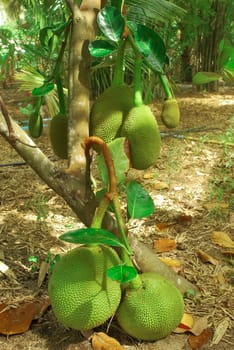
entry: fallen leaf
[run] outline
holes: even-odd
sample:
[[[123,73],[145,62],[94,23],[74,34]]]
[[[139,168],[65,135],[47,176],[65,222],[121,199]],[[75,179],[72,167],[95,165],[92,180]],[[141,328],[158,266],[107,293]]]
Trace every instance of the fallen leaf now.
[[[42,313],[47,309],[50,304],[49,298],[45,299],[45,298],[40,300],[36,299],[30,302],[25,302],[16,307],[8,306],[6,303],[0,304],[0,333],[5,335],[20,334],[25,332],[28,330],[33,319],[37,319],[41,317]]]
[[[216,266],[217,265],[219,264],[219,261],[214,258],[210,255],[203,251],[199,249],[197,252],[197,253],[199,257],[202,261],[202,262],[207,263],[211,263],[211,264]]]
[[[192,315],[185,313],[184,314],[180,323],[174,332],[175,333],[184,333],[192,329],[194,323],[194,319],[193,319]]]
[[[234,249],[232,249],[228,250],[222,251],[222,254],[229,255],[234,255]]]
[[[176,219],[177,223],[182,224],[187,223],[191,223],[192,221],[192,216],[184,215],[178,215]]]
[[[106,334],[102,332],[98,332],[97,334],[96,332],[90,337],[92,344],[92,346],[94,350],[124,350],[124,349],[121,345],[115,338],[111,337]]]
[[[198,336],[192,335],[189,336],[188,341],[189,344],[192,349],[195,350],[199,349],[205,344],[208,342],[212,334],[212,332],[210,330],[206,329]]]
[[[204,204],[203,203],[203,207],[209,211],[210,211],[217,208],[224,209],[226,209],[230,206],[227,203],[223,202],[209,202]]]
[[[225,317],[221,323],[220,323],[216,329],[212,340],[211,345],[217,345],[221,340],[229,326],[230,321],[228,317]]]
[[[159,239],[155,241],[154,242],[154,249],[158,252],[168,252],[174,250],[176,248],[176,244],[175,240],[170,239],[166,238],[161,238],[163,239]]]
[[[167,265],[171,267],[180,268],[181,266],[181,262],[179,260],[170,258],[168,257],[159,257],[160,260]]]
[[[214,243],[220,246],[227,248],[234,248],[234,242],[231,238],[226,232],[220,231],[213,231],[212,235],[212,239],[213,243]]]
[[[41,263],[39,271],[37,284],[38,288],[40,288],[48,272],[49,266],[50,265],[49,262],[43,261],[41,262],[43,263]]]
[[[154,189],[158,190],[167,189],[169,188],[169,184],[165,182],[157,181],[155,181],[153,187],[154,185]]]
[[[202,316],[204,317],[196,318],[195,317],[194,322],[193,326],[190,331],[193,335],[198,336],[205,330],[208,328],[208,316]]]
[[[175,225],[175,222],[163,222],[156,224],[156,227],[157,231],[164,232],[168,232],[169,228],[174,225]]]

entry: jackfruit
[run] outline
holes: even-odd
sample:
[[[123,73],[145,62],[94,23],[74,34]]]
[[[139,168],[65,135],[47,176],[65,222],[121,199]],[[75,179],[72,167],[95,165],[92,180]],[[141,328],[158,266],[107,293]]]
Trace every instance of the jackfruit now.
[[[149,272],[139,275],[142,281],[142,285],[138,288],[135,289],[127,288],[116,314],[118,322],[124,331],[128,334],[138,339],[149,341],[154,341],[165,337],[168,335],[177,327],[181,320],[184,312],[184,305],[183,298],[179,290],[170,282],[163,277],[153,272]]]
[[[174,128],[178,126],[179,125],[180,117],[180,112],[177,100],[173,98],[171,98],[164,101],[161,115],[161,119],[164,125],[168,128]]]
[[[50,124],[50,140],[53,151],[55,155],[62,159],[67,159],[68,157],[68,118],[61,114],[57,114],[59,115],[54,116],[51,121]]]
[[[99,326],[112,316],[117,309],[121,298],[121,288],[119,283],[111,279],[106,276],[106,270],[111,267],[120,264],[120,260],[116,252],[112,248],[102,245],[93,245],[91,246],[82,246],[74,249],[65,254],[55,265],[49,280],[48,291],[53,312],[59,321],[66,326],[78,330],[87,330]]]
[[[104,93],[99,96],[92,107],[90,115],[90,136],[97,136],[104,140],[107,144],[119,136],[119,131],[125,116],[128,112],[133,106],[133,95],[132,91],[130,87],[126,85],[122,85],[118,86],[113,86],[104,91]]]
[[[29,119],[29,126],[28,124],[29,132],[30,136],[34,138],[37,138],[41,136],[43,129],[43,120],[40,114],[39,113],[37,114],[32,114]]]
[[[142,170],[146,169],[155,163],[160,153],[161,140],[157,122],[149,106],[143,105],[141,106],[135,107],[130,110],[125,119],[121,131],[121,136],[125,137],[129,140],[130,146],[130,158],[133,168]]]

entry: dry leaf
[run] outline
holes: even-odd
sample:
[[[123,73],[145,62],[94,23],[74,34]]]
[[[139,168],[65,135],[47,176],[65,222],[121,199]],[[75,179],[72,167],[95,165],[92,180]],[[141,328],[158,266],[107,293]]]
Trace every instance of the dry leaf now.
[[[234,255],[234,249],[232,249],[228,250],[222,251],[222,254],[229,255]]]
[[[163,239],[159,239],[155,241],[154,242],[154,249],[158,252],[168,252],[174,250],[176,248],[176,244],[175,240],[170,239],[166,238],[161,238]]]
[[[217,345],[219,343],[226,332],[229,326],[230,321],[228,317],[226,317],[218,326],[215,331],[212,341],[211,345]]]
[[[98,332],[97,334],[96,332],[90,337],[92,344],[92,346],[94,350],[124,350],[124,349],[119,342],[115,339],[102,332]]]
[[[169,184],[165,182],[157,181],[155,181],[153,187],[154,185],[154,189],[158,190],[167,189],[169,188]]]
[[[219,261],[214,258],[210,255],[199,249],[197,252],[197,253],[199,257],[202,261],[202,262],[206,263],[210,263],[216,266],[217,265],[219,264]]]
[[[33,319],[38,319],[47,308],[50,304],[48,297],[47,299],[42,299],[40,300],[36,299],[30,302],[26,302],[16,307],[9,307],[6,303],[0,304],[0,333],[5,335],[20,334],[25,332],[28,330]]]
[[[0,261],[0,273],[2,273],[9,278],[16,281],[16,276],[14,272],[9,268],[9,266],[4,263],[5,262]]]
[[[157,224],[156,223],[156,227],[157,231],[162,231],[160,232],[164,231],[162,232],[168,232],[170,227],[174,225],[176,223],[172,222],[170,223],[166,222],[162,222]]]
[[[226,232],[220,231],[213,231],[212,235],[212,239],[213,243],[214,243],[220,246],[227,248],[234,248],[234,242],[231,238]]]
[[[210,211],[217,208],[224,209],[226,209],[230,206],[227,203],[223,202],[209,202],[204,204],[203,203],[203,207],[209,211]]]
[[[184,333],[192,329],[194,323],[194,319],[193,319],[192,315],[185,313],[184,314],[181,320],[179,325],[174,332],[175,333]]]
[[[49,262],[43,261],[41,262],[43,263],[41,263],[39,271],[37,284],[38,288],[40,288],[48,272],[49,266],[50,265]]]
[[[181,262],[179,260],[170,258],[168,257],[159,257],[160,260],[167,265],[174,268],[180,268],[181,266]]]
[[[192,221],[192,216],[184,215],[178,215],[176,219],[177,223],[182,224],[187,223],[191,223]]]
[[[224,276],[222,272],[219,272],[219,273],[213,276],[214,280],[216,281],[221,285],[222,285],[226,284],[226,281]]]
[[[195,317],[193,326],[190,331],[193,335],[198,336],[205,330],[208,328],[208,316],[203,316],[205,317],[196,318]]]
[[[197,350],[201,348],[202,346],[208,342],[212,334],[212,332],[210,330],[206,329],[198,336],[192,335],[189,336],[188,341],[188,342],[190,346],[193,350]]]

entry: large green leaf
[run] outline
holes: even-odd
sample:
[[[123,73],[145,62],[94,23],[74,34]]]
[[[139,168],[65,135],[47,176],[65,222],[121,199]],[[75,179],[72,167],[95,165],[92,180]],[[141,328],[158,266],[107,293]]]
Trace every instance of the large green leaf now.
[[[117,265],[112,267],[107,270],[107,276],[113,280],[118,281],[121,283],[125,283],[130,281],[134,279],[137,275],[138,274],[137,270],[133,267],[131,266],[121,265]]]
[[[103,244],[111,246],[121,247],[125,248],[125,246],[121,243],[117,237],[107,230],[103,229],[95,228],[81,228],[83,229],[72,230],[67,232],[63,234],[59,237],[61,240],[71,243],[80,244]]]
[[[141,24],[137,24],[134,34],[135,40],[140,51],[144,57],[144,61],[150,69],[157,73],[164,73],[164,67],[167,62],[166,48],[162,39],[156,32],[149,28]]]
[[[134,181],[130,181],[127,186],[127,207],[129,216],[133,219],[136,218],[141,218],[146,217],[154,213],[155,208],[154,203],[151,197],[147,191],[138,183]]]
[[[124,18],[123,17],[121,13],[117,9],[117,8],[110,6],[105,6],[98,14],[97,19],[99,27],[105,36],[109,39],[115,41],[113,42],[117,42],[121,39],[125,24]]]
[[[96,40],[92,42],[91,42],[89,46],[89,50],[90,54],[94,57],[99,58],[106,56],[112,53],[116,48],[115,46],[114,46],[109,42],[105,40]]]
[[[121,137],[122,138],[117,138],[108,144],[109,149],[112,155],[113,160],[117,178],[117,183],[119,184],[125,180],[126,174],[126,173],[129,169],[129,159],[126,154],[124,149],[125,145],[125,138]],[[109,182],[108,178],[108,174],[106,166],[104,159],[102,155],[98,155],[100,156],[97,156],[97,163],[100,176],[102,180],[103,184],[107,186]]]
[[[195,85],[205,84],[208,83],[219,80],[221,76],[220,74],[212,72],[197,72],[193,77],[192,83]]]

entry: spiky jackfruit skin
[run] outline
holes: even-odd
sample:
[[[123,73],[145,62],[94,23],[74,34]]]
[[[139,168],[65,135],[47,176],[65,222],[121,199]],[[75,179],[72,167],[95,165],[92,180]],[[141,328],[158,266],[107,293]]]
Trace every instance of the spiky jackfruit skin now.
[[[181,320],[184,312],[184,304],[182,296],[179,290],[170,282],[163,277],[153,272],[148,272],[140,275],[142,282],[142,286],[137,289],[127,289],[118,309],[116,315],[118,322],[126,333],[138,339],[149,341],[154,341],[165,337],[168,335],[177,327]]]
[[[116,86],[111,87],[104,91],[104,93],[99,96],[92,107],[90,115],[90,124],[89,128],[91,136],[97,136],[103,139],[107,144],[119,136],[119,131],[122,124],[125,116],[128,112],[133,106],[133,93],[130,87],[126,85],[122,85],[114,87]]]
[[[143,105],[141,106],[132,108],[127,115],[124,121],[121,131],[121,136],[125,137],[129,140],[130,146],[130,151],[132,167],[136,169],[142,170],[146,169],[155,163],[160,153],[161,140],[160,135],[159,129],[155,118],[149,106]]]
[[[180,117],[180,112],[177,100],[173,98],[172,98],[164,101],[161,115],[161,119],[164,125],[168,128],[174,128],[178,126],[179,125]]]
[[[50,140],[53,151],[55,155],[62,159],[67,159],[68,157],[68,119],[66,116],[58,114],[59,115],[54,116],[51,121],[50,124]]]
[[[66,326],[78,330],[87,330],[96,327],[100,325],[113,315],[118,307],[121,297],[121,291],[120,284],[116,281],[112,280],[106,276],[106,270],[112,266],[120,264],[120,260],[116,252],[111,248],[101,245],[99,246],[96,245],[92,246],[84,246],[73,249],[67,253],[56,263],[49,281],[48,290],[53,311],[58,320]]]

